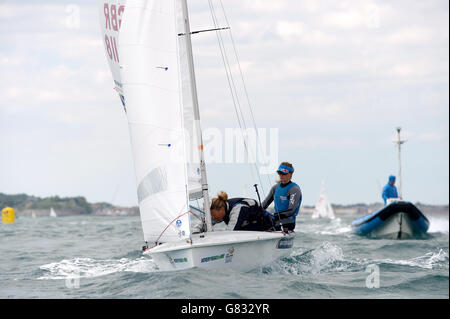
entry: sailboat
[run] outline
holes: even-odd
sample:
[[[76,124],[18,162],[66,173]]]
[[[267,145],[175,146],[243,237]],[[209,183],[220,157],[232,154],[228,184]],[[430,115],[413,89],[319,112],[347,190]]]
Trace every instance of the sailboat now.
[[[293,246],[295,233],[244,231],[213,231],[206,169],[203,146],[191,40],[191,33],[187,0],[149,0],[123,1],[105,0],[100,2],[100,22],[106,54],[117,91],[127,116],[133,156],[141,221],[145,244],[143,254],[151,257],[161,272],[194,268],[229,268],[248,270],[264,265],[289,254]],[[190,215],[194,215],[192,201],[203,201],[203,209],[195,208],[196,212],[202,211],[207,231],[199,234],[192,234]]]
[[[322,182],[321,192],[318,200],[315,206],[312,216],[313,219],[320,218],[325,218],[334,219],[335,217],[334,212],[330,203],[328,199],[325,194],[325,184],[326,183]]]
[[[399,198],[389,198],[386,206],[366,216],[355,219],[352,223],[352,228],[356,234],[366,236],[373,238],[402,239],[419,238],[424,237],[429,227],[429,221],[425,215],[411,202],[403,200],[402,189],[401,151],[401,147],[406,141],[402,140],[400,134],[401,128],[397,126],[397,139],[396,143],[398,148],[398,162],[399,168],[398,172],[399,178]]]
[[[50,218],[51,217],[57,217],[57,215],[54,209],[53,208],[52,206],[49,213]]]

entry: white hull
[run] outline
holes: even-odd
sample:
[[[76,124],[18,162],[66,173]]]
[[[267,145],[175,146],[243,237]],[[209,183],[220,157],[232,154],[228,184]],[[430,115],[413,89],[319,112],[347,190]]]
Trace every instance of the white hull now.
[[[399,213],[393,215],[386,220],[383,225],[375,229],[371,232],[371,236],[375,237],[379,237],[391,239],[405,239],[413,237],[413,228],[408,214],[404,213]]]
[[[166,243],[146,250],[144,254],[152,257],[157,266],[160,271],[170,271],[194,268],[230,268],[242,271],[247,271],[270,263],[278,259],[289,255],[292,250],[295,233],[287,235],[280,232],[231,231],[219,231],[200,234],[196,234],[192,236],[193,243],[189,243],[185,241],[174,243]]]

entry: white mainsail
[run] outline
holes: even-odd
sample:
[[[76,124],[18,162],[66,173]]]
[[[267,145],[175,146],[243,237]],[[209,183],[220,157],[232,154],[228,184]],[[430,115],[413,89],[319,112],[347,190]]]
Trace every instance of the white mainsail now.
[[[333,209],[332,208],[330,203],[325,194],[325,185],[323,181],[320,195],[313,212],[312,218],[328,218],[333,219],[335,218]]]
[[[57,215],[54,209],[52,208],[54,207],[51,207],[49,215],[51,217],[57,217]]]
[[[176,0],[128,0],[121,16],[121,25],[118,39],[119,77],[122,83],[126,104],[137,184],[137,188],[141,219],[145,241],[150,243],[157,242],[173,242],[190,236],[189,205],[189,193],[187,171],[186,145],[187,135],[184,129],[183,96],[180,74],[180,67],[178,55],[178,36],[176,6]]]

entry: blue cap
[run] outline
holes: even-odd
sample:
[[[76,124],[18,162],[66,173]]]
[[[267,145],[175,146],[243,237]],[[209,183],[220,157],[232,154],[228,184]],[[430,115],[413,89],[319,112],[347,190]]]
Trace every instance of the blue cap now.
[[[284,165],[280,165],[277,171],[278,172],[282,172],[280,173],[286,174],[294,172],[294,169],[288,166]]]
[[[389,178],[389,182],[395,182],[396,178],[394,175],[390,175]]]

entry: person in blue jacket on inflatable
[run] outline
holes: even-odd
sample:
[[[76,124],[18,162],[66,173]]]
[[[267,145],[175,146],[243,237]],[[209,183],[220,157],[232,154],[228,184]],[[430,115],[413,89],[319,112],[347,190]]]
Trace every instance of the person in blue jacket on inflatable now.
[[[398,198],[398,194],[396,186],[394,185],[396,180],[396,177],[392,175],[390,177],[389,175],[389,180],[387,184],[384,187],[382,193],[382,197],[384,201],[385,206],[386,204],[388,199],[393,198]]]
[[[294,230],[296,223],[296,216],[298,215],[302,199],[302,193],[300,187],[295,183],[291,181],[294,170],[293,165],[287,162],[282,162],[277,171],[280,179],[271,189],[269,193],[262,203],[261,205],[264,210],[273,202],[275,211],[273,218],[276,230],[290,231]]]

